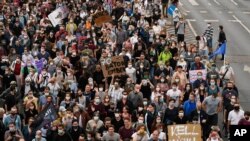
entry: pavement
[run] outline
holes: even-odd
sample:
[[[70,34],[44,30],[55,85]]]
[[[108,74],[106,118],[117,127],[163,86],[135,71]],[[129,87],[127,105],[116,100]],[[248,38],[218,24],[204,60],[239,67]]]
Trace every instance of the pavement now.
[[[250,0],[179,0],[179,8],[187,22],[189,26],[188,30],[192,32],[192,36],[188,35],[188,42],[193,42],[193,40],[189,38],[193,37],[197,35],[202,35],[206,28],[206,23],[211,22],[214,29],[214,33],[213,40],[214,38],[213,48],[217,47],[216,46],[216,42],[218,38],[219,31],[218,29],[219,25],[223,25],[226,34],[227,40],[227,45],[226,58],[230,63],[234,70],[236,79],[236,86],[238,87],[241,107],[245,110],[250,110],[250,84],[249,86],[250,78],[250,19]],[[220,126],[222,127],[222,113],[219,117]],[[218,65],[222,65],[224,63],[221,61],[217,61]]]

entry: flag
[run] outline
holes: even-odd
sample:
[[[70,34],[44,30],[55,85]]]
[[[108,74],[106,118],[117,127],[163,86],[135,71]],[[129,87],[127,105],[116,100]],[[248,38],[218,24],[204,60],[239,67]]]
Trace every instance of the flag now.
[[[167,10],[167,13],[172,16],[173,16],[173,13],[176,8],[176,6],[172,4],[171,4]]]
[[[33,131],[39,130],[46,125],[49,124],[55,120],[56,120],[57,116],[57,113],[55,108],[53,104],[54,103],[51,103],[47,105],[38,115],[35,119],[35,120],[32,124],[33,129],[36,129]]]
[[[209,58],[210,59],[211,59],[215,56],[219,54],[225,54],[226,52],[226,43],[222,43],[224,44],[221,44],[219,48],[217,48],[217,50],[210,55]]]
[[[35,64],[39,74],[40,74],[41,71],[44,65],[43,64],[43,60],[41,59],[37,61],[36,60]]]

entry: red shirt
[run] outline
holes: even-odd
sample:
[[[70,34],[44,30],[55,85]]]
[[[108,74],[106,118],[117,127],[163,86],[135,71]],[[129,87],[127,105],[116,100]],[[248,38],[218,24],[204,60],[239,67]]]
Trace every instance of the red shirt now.
[[[15,63],[14,74],[16,75],[20,75],[21,71],[21,63]]]

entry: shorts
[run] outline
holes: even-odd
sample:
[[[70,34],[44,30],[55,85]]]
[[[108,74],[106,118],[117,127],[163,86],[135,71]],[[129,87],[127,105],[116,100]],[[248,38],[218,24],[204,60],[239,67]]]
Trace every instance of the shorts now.
[[[212,48],[212,39],[208,39],[207,42],[207,44],[208,48]]]

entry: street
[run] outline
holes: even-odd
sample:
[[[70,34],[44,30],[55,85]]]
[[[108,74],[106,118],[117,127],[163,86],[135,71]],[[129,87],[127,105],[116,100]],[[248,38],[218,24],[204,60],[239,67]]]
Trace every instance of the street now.
[[[215,49],[217,45],[216,40],[217,42],[219,32],[218,27],[219,25],[223,25],[227,38],[227,45],[226,60],[229,60],[230,64],[233,68],[235,73],[236,79],[236,84],[239,90],[240,100],[241,107],[245,110],[249,110],[250,104],[250,97],[249,93],[250,89],[249,85],[250,75],[250,47],[249,49],[250,41],[250,0],[180,0],[179,5],[182,12],[194,36],[202,35],[205,30],[207,22],[211,22],[214,28],[213,45],[213,49]],[[223,118],[222,112],[219,116],[219,124],[222,130],[223,128],[222,124]],[[218,61],[221,57],[217,57],[217,63],[220,67],[223,63],[222,61]],[[227,140],[224,136],[224,134],[222,139]]]
[[[194,35],[202,35],[206,27],[206,22],[211,22],[214,29],[214,37],[213,44],[215,49],[217,38],[218,40],[218,26],[223,24],[227,39],[227,48],[226,59],[230,61],[230,65],[234,68],[236,79],[236,84],[239,89],[240,97],[240,103],[243,109],[247,111],[250,106],[250,97],[249,93],[250,89],[249,85],[250,75],[249,67],[250,65],[250,50],[249,46],[250,42],[250,0],[180,0],[180,9],[182,10],[183,14],[187,21],[191,25],[190,28]],[[221,64],[223,62],[216,61]]]

